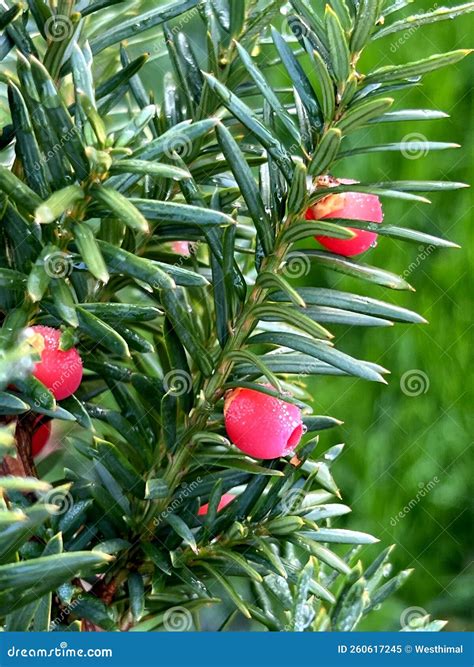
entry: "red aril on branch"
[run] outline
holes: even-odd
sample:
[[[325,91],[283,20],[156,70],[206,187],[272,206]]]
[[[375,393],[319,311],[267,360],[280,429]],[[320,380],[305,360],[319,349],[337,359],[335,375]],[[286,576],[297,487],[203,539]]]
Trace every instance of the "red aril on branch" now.
[[[32,436],[31,451],[34,458],[39,455],[46,445],[51,435],[51,420],[46,421],[42,421],[43,419],[42,415],[38,415],[33,424],[34,431]]]
[[[237,388],[227,394],[224,407],[225,426],[230,440],[242,451],[253,458],[262,459],[272,459],[291,454],[300,441],[304,431],[301,412],[297,406],[259,391],[245,388]]]
[[[172,243],[172,252],[180,255],[184,257],[190,257],[194,249],[192,243],[187,241],[176,241]]]
[[[32,374],[51,391],[57,400],[65,399],[74,393],[78,388],[82,380],[83,370],[81,358],[75,347],[67,350],[59,350],[61,331],[51,327],[38,325],[31,327],[38,339],[33,344],[41,355],[41,359],[36,365]]]
[[[359,192],[346,192],[326,196],[306,211],[306,220],[329,220],[333,218],[381,223],[383,219],[382,206],[380,200],[376,195]],[[371,231],[349,228],[357,235],[351,239],[341,239],[324,236],[316,236],[317,241],[331,252],[348,257],[359,255],[375,245],[377,238],[377,234]],[[356,183],[356,181],[341,179],[333,182],[334,187],[340,184],[347,185]]]
[[[223,494],[218,504],[217,511],[219,511],[226,507],[236,496],[232,494]],[[207,514],[210,504],[206,503],[199,508],[198,512],[198,516],[203,516]]]

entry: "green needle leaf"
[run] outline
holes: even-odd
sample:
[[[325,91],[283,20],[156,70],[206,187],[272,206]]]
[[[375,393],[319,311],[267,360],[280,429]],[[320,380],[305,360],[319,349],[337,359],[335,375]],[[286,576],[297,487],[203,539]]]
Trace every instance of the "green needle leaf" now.
[[[149,233],[149,227],[147,219],[133,203],[125,196],[113,189],[99,186],[95,186],[90,190],[93,198],[108,209],[116,217],[133,230],[145,233]]]
[[[263,202],[252,173],[237,143],[230,133],[223,125],[219,124],[216,129],[218,139],[224,154],[239,186],[243,197],[245,201],[263,247],[265,254],[269,255],[273,248],[274,238],[271,222],[264,206]]]
[[[440,7],[432,11],[416,14],[397,21],[389,25],[385,25],[374,34],[373,39],[379,39],[395,32],[416,30],[420,26],[445,20],[449,20],[474,11],[474,2],[470,1],[453,7]]]
[[[41,224],[45,224],[52,223],[67,211],[71,210],[75,204],[84,199],[84,191],[78,186],[72,185],[53,193],[48,199],[37,208],[35,215],[35,221]]]
[[[373,71],[365,78],[365,83],[374,82],[372,81],[381,82],[393,81],[415,77],[458,62],[471,53],[470,49],[462,49],[446,53],[433,55],[427,58],[402,65],[395,65],[383,67]]]
[[[332,66],[336,80],[338,84],[344,84],[348,78],[350,73],[350,55],[347,40],[345,34],[338,17],[330,5],[326,4],[325,13],[325,20]]]
[[[199,0],[182,0],[180,1],[171,3],[163,7],[161,6],[126,20],[119,22],[119,24],[105,32],[91,41],[91,48],[94,55],[99,53],[109,46],[134,37],[145,31],[169,21],[194,8],[199,2]]]

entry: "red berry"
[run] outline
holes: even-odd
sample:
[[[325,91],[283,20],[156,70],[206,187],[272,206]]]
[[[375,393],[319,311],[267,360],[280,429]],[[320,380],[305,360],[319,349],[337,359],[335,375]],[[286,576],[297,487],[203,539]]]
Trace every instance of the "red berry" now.
[[[359,220],[377,223],[383,222],[383,213],[380,200],[376,195],[354,192],[347,192],[327,196],[306,212],[306,220],[319,220],[337,218],[352,220]],[[376,243],[377,234],[369,231],[350,228],[357,235],[351,239],[340,239],[323,236],[315,237],[323,246],[332,252],[348,257],[356,256],[366,251]],[[341,180],[337,183],[350,184],[354,182]]]
[[[82,360],[75,347],[65,351],[59,350],[59,344],[61,332],[54,328],[40,325],[36,325],[30,328],[39,336],[38,350],[41,355],[41,360],[36,365],[32,374],[51,391],[57,400],[65,399],[74,393],[80,385],[83,373]]]
[[[229,393],[226,398],[224,408],[225,424],[228,436],[234,444],[246,454],[256,459],[271,459],[291,454],[304,433],[301,412],[297,406],[256,390],[237,388]]]
[[[227,506],[236,496],[232,494],[223,494],[217,507],[217,511],[219,511]],[[198,513],[199,516],[203,516],[207,514],[210,504],[206,503],[199,508]]]
[[[41,422],[42,417],[43,416],[39,415],[34,422],[33,427],[35,427],[40,421],[41,423],[39,425],[33,433],[32,439],[31,450],[34,457],[38,456],[43,449],[47,443],[50,437],[51,433],[51,420]]]
[[[187,241],[176,241],[172,243],[172,249],[173,253],[181,255],[184,257],[190,257],[192,253],[193,249],[193,244]]]

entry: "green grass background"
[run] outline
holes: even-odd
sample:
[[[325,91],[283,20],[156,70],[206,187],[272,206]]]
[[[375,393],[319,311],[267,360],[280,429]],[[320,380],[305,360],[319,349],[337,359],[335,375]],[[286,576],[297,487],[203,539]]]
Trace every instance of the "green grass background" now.
[[[347,352],[382,364],[392,371],[387,387],[350,379],[317,379],[312,386],[317,413],[333,415],[345,421],[342,427],[321,437],[322,448],[340,441],[348,444],[335,470],[345,501],[353,508],[346,527],[371,531],[386,545],[397,544],[393,559],[398,568],[416,568],[408,584],[377,613],[369,617],[366,629],[399,629],[399,615],[408,607],[421,607],[436,617],[449,619],[448,630],[472,630],[473,551],[472,458],[469,447],[472,441],[472,304],[473,284],[472,195],[467,189],[445,194],[433,194],[431,206],[386,199],[384,206],[386,223],[411,227],[451,239],[463,247],[459,250],[437,250],[427,256],[418,245],[385,238],[367,257],[368,262],[402,275],[412,265],[408,279],[417,292],[400,294],[380,289],[366,289],[362,283],[333,274],[315,275],[315,280],[340,289],[356,290],[412,308],[430,320],[427,326],[398,325],[390,329],[341,331],[339,347]],[[431,140],[452,141],[462,144],[462,149],[433,153],[410,160],[396,153],[363,156],[340,163],[336,175],[370,180],[443,179],[470,182],[472,174],[473,109],[470,88],[473,73],[472,57],[449,69],[427,75],[419,89],[397,92],[394,109],[416,107],[444,110],[450,118],[429,122],[385,124],[370,134],[384,141],[397,141],[414,132]],[[470,16],[459,20],[423,27],[409,35],[395,34],[374,43],[362,59],[361,70],[421,58],[431,53],[472,46],[473,21]],[[428,378],[422,394],[410,397],[400,389],[403,373],[420,370]],[[434,7],[431,2],[414,2],[415,9]],[[396,515],[411,502],[411,509],[399,520]],[[358,139],[361,145],[368,140],[363,131]]]

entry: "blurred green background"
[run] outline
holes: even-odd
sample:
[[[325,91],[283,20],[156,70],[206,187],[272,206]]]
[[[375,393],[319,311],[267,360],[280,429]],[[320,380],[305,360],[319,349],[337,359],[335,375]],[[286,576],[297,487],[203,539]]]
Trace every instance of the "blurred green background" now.
[[[473,551],[472,424],[472,308],[473,280],[472,195],[468,189],[451,193],[433,194],[431,206],[386,199],[384,206],[386,221],[443,236],[463,246],[461,250],[434,250],[386,238],[366,257],[368,262],[402,275],[416,288],[416,293],[398,293],[375,288],[368,290],[363,283],[334,274],[314,275],[315,280],[340,289],[358,291],[408,307],[422,314],[430,323],[426,326],[398,325],[390,329],[356,329],[340,332],[339,347],[347,352],[379,363],[392,371],[388,387],[349,379],[319,379],[313,385],[316,412],[336,416],[346,423],[340,428],[322,435],[321,447],[345,441],[346,450],[334,471],[345,500],[353,509],[346,522],[347,527],[366,530],[378,536],[384,546],[395,543],[394,562],[400,568],[416,568],[410,580],[378,613],[370,616],[366,629],[399,629],[398,618],[408,607],[421,607],[436,617],[449,619],[448,630],[472,630]],[[360,132],[356,142],[362,146],[375,136],[382,142],[422,138],[460,143],[464,148],[422,155],[415,149],[407,158],[397,153],[362,156],[339,163],[336,175],[365,180],[442,179],[471,182],[473,156],[472,57],[458,65],[425,77],[422,87],[395,93],[395,109],[419,107],[444,110],[451,117],[430,122],[385,124],[369,133]],[[361,61],[361,70],[421,58],[429,54],[472,46],[473,16],[421,28],[411,33],[397,33],[374,43]],[[431,2],[414,2],[409,10],[434,8]]]

